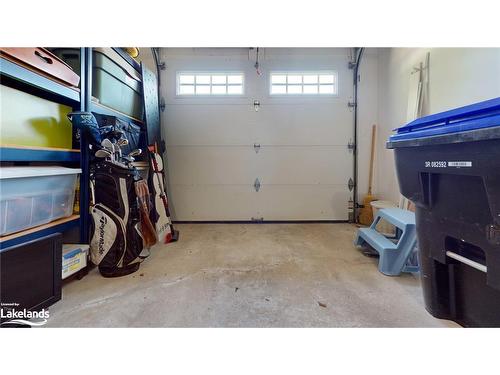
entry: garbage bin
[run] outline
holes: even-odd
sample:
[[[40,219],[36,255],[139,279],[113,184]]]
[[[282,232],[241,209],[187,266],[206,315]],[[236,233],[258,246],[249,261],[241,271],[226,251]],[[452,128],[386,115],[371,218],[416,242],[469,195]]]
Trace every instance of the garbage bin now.
[[[453,320],[464,326],[485,327],[500,327],[500,97],[486,101],[418,119],[396,130],[387,143],[387,148],[394,150],[398,180],[401,193],[416,204],[416,220],[420,257],[422,286],[427,310],[435,317]]]

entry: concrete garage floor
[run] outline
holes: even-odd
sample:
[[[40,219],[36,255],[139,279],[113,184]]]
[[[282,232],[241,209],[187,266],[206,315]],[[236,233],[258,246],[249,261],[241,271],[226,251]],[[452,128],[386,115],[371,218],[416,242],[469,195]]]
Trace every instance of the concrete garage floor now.
[[[356,227],[349,224],[177,224],[182,239],[177,243],[154,247],[151,255],[136,273],[122,278],[103,279],[95,268],[83,280],[71,280],[63,286],[63,299],[50,308],[49,327],[446,327],[457,326],[452,322],[435,319],[425,311],[419,280],[414,276],[387,277],[378,272],[376,259],[363,256],[352,244]]]

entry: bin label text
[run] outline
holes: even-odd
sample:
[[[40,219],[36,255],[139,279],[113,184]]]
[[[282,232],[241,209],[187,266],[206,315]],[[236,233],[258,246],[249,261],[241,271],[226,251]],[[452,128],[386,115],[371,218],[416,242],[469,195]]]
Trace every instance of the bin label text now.
[[[425,167],[428,168],[442,168],[453,167],[457,168],[466,167],[472,167],[472,161],[425,161]]]
[[[447,166],[447,162],[445,161],[426,161],[425,163],[425,167],[428,168],[446,168]]]
[[[470,161],[449,161],[448,164],[449,167],[472,167],[472,162]]]

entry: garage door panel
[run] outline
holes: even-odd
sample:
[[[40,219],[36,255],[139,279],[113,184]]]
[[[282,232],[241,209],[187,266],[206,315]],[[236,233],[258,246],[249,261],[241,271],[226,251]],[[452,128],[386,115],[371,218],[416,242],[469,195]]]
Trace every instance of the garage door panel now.
[[[257,212],[257,194],[252,185],[171,185],[169,194],[172,208],[172,215],[174,220],[181,221],[235,221],[242,220],[247,221],[256,216]]]
[[[339,106],[321,104],[316,105],[280,105],[266,106],[259,111],[259,121],[255,126],[255,138],[261,143],[280,145],[347,145],[348,141],[352,138],[352,113],[348,111],[344,104],[342,108],[335,108]]]
[[[258,177],[264,184],[343,184],[347,187],[347,182],[352,173],[352,155],[348,150],[346,146],[283,146],[279,147],[275,146],[263,146],[254,157],[257,164]]]
[[[167,144],[186,145],[250,145],[256,142],[283,145],[335,145],[346,144],[352,137],[352,113],[345,109],[340,110],[331,104],[323,104],[317,105],[304,104],[300,105],[274,105],[264,106],[257,112],[249,105],[170,105],[166,120],[169,124],[166,128]],[[345,108],[345,103],[340,105]]]
[[[254,107],[243,105],[220,105],[173,105],[169,107],[166,117],[167,125],[165,134],[167,145],[173,144],[178,145],[249,145],[254,143],[254,133],[255,125],[258,120],[255,115]]]
[[[257,167],[254,148],[249,146],[169,146],[167,150],[167,160],[170,180],[178,184],[252,184],[254,181],[258,172]]]
[[[269,185],[263,184],[260,191],[257,194],[259,198],[258,215],[264,219],[269,221],[276,220],[348,220],[348,215],[347,204],[348,206],[349,193],[344,185]]]

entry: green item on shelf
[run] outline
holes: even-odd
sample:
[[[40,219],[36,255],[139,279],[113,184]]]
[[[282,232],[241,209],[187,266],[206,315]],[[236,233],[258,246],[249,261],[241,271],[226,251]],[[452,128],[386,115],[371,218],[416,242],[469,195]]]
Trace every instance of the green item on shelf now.
[[[0,105],[1,143],[4,146],[8,145],[65,148],[72,148],[72,127],[71,122],[67,119],[67,114],[71,112],[71,107],[47,100],[12,88],[4,85],[0,85]]]

